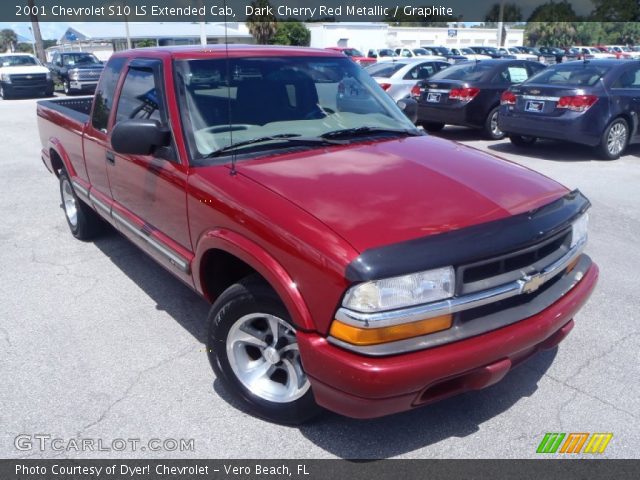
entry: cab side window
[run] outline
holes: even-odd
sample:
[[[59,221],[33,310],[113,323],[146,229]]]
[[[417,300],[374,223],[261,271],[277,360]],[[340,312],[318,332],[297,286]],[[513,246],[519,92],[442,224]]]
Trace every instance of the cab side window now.
[[[152,119],[162,123],[163,119],[163,108],[156,85],[154,72],[151,69],[134,67],[129,69],[122,88],[118,102],[116,117],[116,123],[128,119]]]
[[[92,126],[97,130],[106,131],[114,97],[121,71],[125,63],[125,58],[111,58],[105,67],[100,79],[99,83],[96,89],[92,119]]]

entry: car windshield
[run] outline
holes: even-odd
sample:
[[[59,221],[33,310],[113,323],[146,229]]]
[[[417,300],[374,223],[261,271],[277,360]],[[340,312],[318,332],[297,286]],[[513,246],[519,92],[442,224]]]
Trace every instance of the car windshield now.
[[[429,80],[453,80],[476,81],[481,80],[489,71],[493,70],[494,66],[483,62],[465,62],[450,67],[435,74]]]
[[[318,141],[332,136],[339,132],[351,132],[355,136],[364,132],[381,131],[396,135],[409,132],[417,133],[415,127],[399,109],[393,101],[363,69],[347,58],[282,56],[276,57],[182,60],[176,61],[175,66],[182,117],[192,156],[196,160],[210,157],[241,143],[257,145],[258,141],[276,138],[283,144],[285,138],[293,144],[295,140]],[[273,142],[265,141],[259,148],[272,148]]]
[[[447,56],[445,55],[450,55],[451,53],[449,49],[444,47],[431,47],[438,55],[442,55]]]
[[[426,50],[422,48],[417,48],[412,50],[415,55],[418,56],[424,56],[429,55],[429,52]]]
[[[35,58],[30,56],[24,55],[10,55],[8,56],[0,56],[0,66],[4,67],[23,66],[27,66],[40,65]]]
[[[461,48],[460,51],[461,53],[466,55],[469,54],[474,54],[475,52],[469,48]]]
[[[348,56],[353,57],[361,57],[363,56],[361,52],[358,50],[354,48],[348,48],[343,50],[343,53]]]
[[[80,53],[81,54],[67,54],[63,55],[62,59],[64,65],[69,66],[78,65],[97,64],[101,63],[94,55],[85,53],[84,54]]]
[[[367,67],[365,69],[369,75],[373,77],[384,78],[388,78],[408,64],[405,62],[386,62],[384,63],[377,63]]]
[[[549,67],[528,79],[526,83],[569,86],[574,87],[595,85],[604,74],[608,71],[609,67],[602,65],[594,65],[589,63],[577,62],[579,63],[562,64]]]
[[[380,49],[379,51],[379,55],[382,56],[386,56],[395,57],[396,55],[394,51],[390,49]]]

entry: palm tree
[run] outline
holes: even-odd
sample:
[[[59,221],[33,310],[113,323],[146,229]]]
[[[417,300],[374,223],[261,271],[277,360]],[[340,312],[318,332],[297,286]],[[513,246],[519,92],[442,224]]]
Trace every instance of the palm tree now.
[[[270,12],[272,8],[268,0],[254,0],[250,4],[254,13],[247,17],[246,25],[258,44],[268,44],[269,42],[275,35],[277,30],[277,21],[274,15]]]
[[[13,51],[17,42],[17,34],[13,30],[9,29],[4,29],[0,31],[0,49],[2,52],[7,51]]]

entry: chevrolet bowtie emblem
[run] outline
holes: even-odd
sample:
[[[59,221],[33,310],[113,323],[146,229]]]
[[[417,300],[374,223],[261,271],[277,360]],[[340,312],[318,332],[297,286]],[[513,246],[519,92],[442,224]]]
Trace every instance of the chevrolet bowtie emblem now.
[[[545,281],[544,277],[538,274],[537,275],[531,276],[528,275],[522,278],[521,282],[523,283],[522,288],[522,293],[532,293],[538,290]]]

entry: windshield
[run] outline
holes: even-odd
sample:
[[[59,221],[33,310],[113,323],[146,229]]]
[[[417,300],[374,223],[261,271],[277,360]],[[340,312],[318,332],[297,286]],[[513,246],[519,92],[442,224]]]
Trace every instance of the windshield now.
[[[494,68],[494,65],[482,62],[477,63],[475,62],[465,62],[450,67],[437,73],[430,77],[430,80],[453,80],[476,81],[480,80],[489,72]]]
[[[552,85],[559,85],[576,87],[583,86],[593,86],[608,70],[608,66],[599,65],[597,66],[590,63],[584,63],[580,62],[573,64],[563,64],[550,67],[531,77],[526,83],[538,83]]]
[[[461,53],[466,55],[471,54],[475,54],[475,52],[469,48],[461,48],[460,51]]]
[[[388,78],[408,64],[405,62],[395,62],[393,63],[387,62],[385,63],[377,63],[372,65],[365,68],[366,72],[373,77],[384,78]]]
[[[415,48],[417,49],[413,49],[413,53],[418,56],[425,56],[429,55],[429,52],[426,50],[422,48]]]
[[[348,48],[343,50],[343,53],[348,56],[353,57],[361,57],[363,56],[361,52],[358,50],[354,48]]]
[[[189,60],[176,61],[176,70],[183,123],[193,159],[202,159],[228,146],[261,138],[278,136],[314,138],[341,130],[368,127],[374,129],[415,130],[414,126],[398,108],[393,101],[363,69],[346,58],[282,56],[272,57]]]
[[[0,56],[0,66],[4,67],[23,66],[27,66],[40,65],[35,58],[30,56],[24,55],[13,55],[9,56]]]
[[[442,55],[447,56],[445,55],[450,55],[451,53],[449,49],[444,47],[431,47],[438,55]]]
[[[63,64],[66,66],[96,64],[100,63],[98,59],[94,55],[85,53],[80,53],[76,54],[66,54],[62,56]]]
[[[380,50],[379,51],[379,55],[382,56],[386,56],[395,57],[396,55],[394,51],[390,49],[382,49]]]

